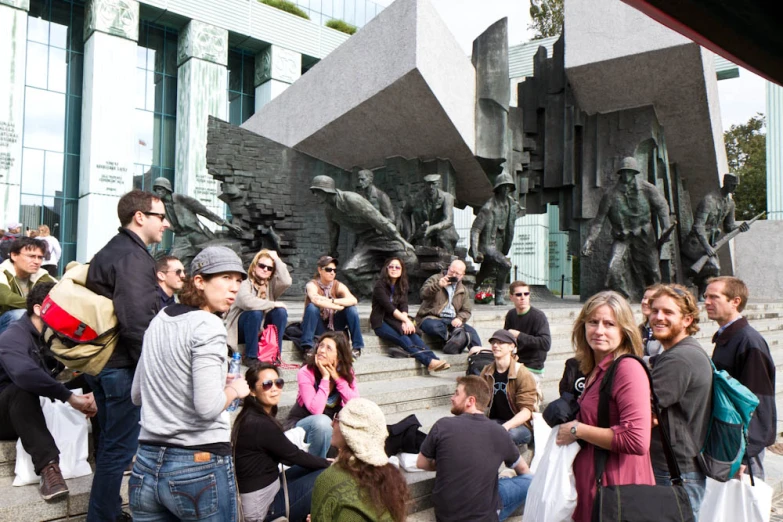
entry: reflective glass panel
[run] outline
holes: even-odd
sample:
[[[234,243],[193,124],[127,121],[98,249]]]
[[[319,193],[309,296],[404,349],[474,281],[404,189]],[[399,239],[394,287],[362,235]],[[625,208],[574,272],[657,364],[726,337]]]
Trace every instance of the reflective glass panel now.
[[[53,47],[49,47],[49,61],[48,90],[65,93],[67,85],[67,73],[66,50]]]
[[[45,157],[44,188],[42,193],[46,196],[57,196],[62,197],[63,183],[63,169],[64,155],[60,153],[50,152],[46,152]]]
[[[26,85],[47,89],[47,83],[48,63],[49,55],[48,50],[49,48],[45,45],[33,42],[28,42],[27,51],[26,78]]]
[[[49,22],[40,18],[36,18],[32,16],[28,16],[28,33],[27,38],[29,41],[38,42],[44,44],[49,44]]]
[[[58,93],[27,87],[25,101],[24,146],[29,147],[50,150],[58,152],[63,152],[65,137],[65,94]]]
[[[142,164],[150,165],[153,163],[154,141],[154,129],[155,123],[154,112],[136,110],[135,113],[135,119],[134,123],[136,140],[134,145],[135,149],[134,162]]]
[[[37,150],[26,148],[23,149],[23,158],[24,174],[22,178],[21,188],[23,193],[27,193],[38,194],[42,193],[43,189],[45,162],[45,152],[41,150]]]

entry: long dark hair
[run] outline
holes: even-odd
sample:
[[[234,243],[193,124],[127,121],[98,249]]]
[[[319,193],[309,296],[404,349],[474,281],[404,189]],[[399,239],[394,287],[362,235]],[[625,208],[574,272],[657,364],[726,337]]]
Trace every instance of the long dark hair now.
[[[350,384],[353,383],[354,377],[352,369],[353,357],[346,335],[342,332],[331,331],[327,331],[320,336],[316,343],[316,348],[312,352],[306,363],[307,367],[315,374],[317,382],[321,379],[321,374],[315,362],[315,358],[317,353],[317,345],[325,339],[332,339],[335,343],[337,350],[338,361],[336,369],[338,374]]]
[[[346,446],[339,450],[339,455],[334,465],[339,467],[349,473],[355,480],[362,495],[376,511],[379,518],[386,509],[395,522],[402,522],[406,519],[407,513],[406,503],[409,495],[406,481],[399,469],[390,463],[383,466],[374,466],[364,462],[355,457],[352,451]]]
[[[380,273],[380,280],[384,282],[388,287],[392,287],[392,281],[388,274],[388,266],[393,261],[398,261],[401,266],[401,271],[400,276],[395,284],[395,296],[399,291],[399,295],[407,295],[409,287],[407,276],[407,270],[404,262],[399,257],[393,257],[386,260],[384,263]]]
[[[238,439],[238,434],[244,420],[251,411],[269,417],[282,431],[283,427],[276,418],[278,407],[272,406],[271,415],[267,413],[263,406],[257,398],[250,394],[243,399],[243,405],[233,425],[231,438],[233,447],[235,447]],[[273,370],[280,376],[280,369],[270,363],[265,362],[261,362],[255,366],[251,367],[246,371],[245,378],[250,389],[254,391],[262,371],[270,369]]]

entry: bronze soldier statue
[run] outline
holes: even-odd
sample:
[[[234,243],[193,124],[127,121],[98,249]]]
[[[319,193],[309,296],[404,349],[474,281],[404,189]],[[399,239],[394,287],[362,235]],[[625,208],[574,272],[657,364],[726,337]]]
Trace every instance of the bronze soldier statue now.
[[[396,223],[394,208],[388,195],[373,184],[374,179],[374,175],[372,171],[368,169],[363,169],[358,172],[357,176],[358,180],[357,189],[357,193],[369,201],[373,206],[377,210],[392,223]]]
[[[507,256],[513,240],[515,223],[517,216],[517,203],[509,195],[516,187],[509,173],[503,172],[496,179],[494,187],[494,196],[483,205],[472,225],[470,235],[470,255],[477,262],[482,264],[476,278],[476,286],[479,287],[487,277],[495,277],[495,305],[504,305],[505,288],[511,268],[511,263]]]
[[[717,253],[713,247],[721,236],[721,233],[726,234],[736,229],[746,233],[750,226],[746,223],[737,225],[735,221],[735,205],[732,197],[738,185],[738,177],[732,174],[724,174],[723,179],[723,184],[719,192],[715,191],[707,194],[698,205],[691,230],[683,242],[681,250],[683,265],[686,270],[703,256],[708,255],[709,259],[698,273],[689,273],[693,282],[698,288],[699,296],[703,295],[709,278],[720,275],[720,265]]]
[[[403,209],[403,233],[410,243],[417,245],[441,247],[450,253],[454,252],[459,236],[454,225],[453,219],[454,197],[450,194],[440,189],[441,183],[441,176],[437,174],[424,175],[425,189],[408,201]]]
[[[607,218],[612,228],[613,244],[604,287],[617,291],[627,298],[638,298],[647,286],[661,282],[659,262],[659,250],[654,231],[652,218],[657,216],[662,230],[670,229],[669,208],[668,203],[656,186],[638,177],[640,171],[634,157],[625,157],[617,172],[619,179],[615,186],[607,191],[601,199],[598,211],[582,249],[582,255],[587,257],[593,254],[593,244],[598,237]]]

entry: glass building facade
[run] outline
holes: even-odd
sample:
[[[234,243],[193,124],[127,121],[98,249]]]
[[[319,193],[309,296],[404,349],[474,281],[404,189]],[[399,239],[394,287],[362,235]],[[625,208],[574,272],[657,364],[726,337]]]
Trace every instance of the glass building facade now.
[[[358,27],[362,27],[383,10],[384,7],[369,0],[296,0],[296,4],[309,15],[311,20],[315,23],[324,24],[331,19],[339,19]]]
[[[40,224],[46,224],[61,243],[63,252],[60,267],[76,258],[76,237],[78,212],[83,64],[83,25],[84,3],[64,0],[33,0],[30,4],[27,38],[27,58],[25,70],[25,99],[24,114],[20,219],[25,226],[35,230]]]
[[[228,55],[228,94],[227,98],[228,102],[227,114],[229,123],[236,125],[242,125],[255,111],[255,92],[254,81],[255,59],[252,53],[238,49],[230,49]]]

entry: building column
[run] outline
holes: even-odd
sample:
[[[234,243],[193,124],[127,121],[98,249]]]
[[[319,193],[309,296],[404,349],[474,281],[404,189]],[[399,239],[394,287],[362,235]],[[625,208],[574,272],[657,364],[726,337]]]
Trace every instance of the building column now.
[[[766,140],[767,186],[767,218],[771,220],[783,220],[783,87],[767,81],[766,86],[767,129]]]
[[[27,36],[27,22],[29,6],[29,0],[0,0],[0,50],[0,92],[0,227],[5,227],[6,222],[19,219],[22,147],[22,132],[24,113],[24,103]]]
[[[255,112],[257,112],[266,104],[276,97],[301,76],[302,58],[301,54],[275,45],[271,45],[255,57],[255,73],[254,77],[255,93]]]
[[[176,146],[176,167],[174,188],[175,192],[189,195],[197,199],[210,210],[221,216],[225,216],[225,205],[218,199],[220,183],[209,175],[206,168],[206,151],[208,116],[213,116],[227,121],[227,86],[228,31],[192,19],[179,35],[177,61],[178,67]],[[216,225],[209,223],[210,227],[214,229]]]
[[[84,34],[85,39],[82,107],[81,160],[80,165],[77,260],[85,263],[115,234],[119,225],[116,209],[119,198],[132,189],[134,154],[134,121],[136,100],[137,46],[139,27],[139,3],[134,0],[90,0],[86,3]]]

